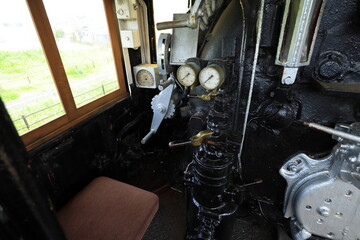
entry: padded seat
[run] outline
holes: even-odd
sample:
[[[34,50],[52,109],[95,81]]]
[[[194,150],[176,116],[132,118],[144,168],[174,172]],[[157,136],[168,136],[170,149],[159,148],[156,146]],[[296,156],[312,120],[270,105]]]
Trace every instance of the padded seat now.
[[[158,197],[154,194],[127,184],[105,177],[99,177],[95,179],[79,193],[65,206],[58,212],[58,219],[66,235],[69,240],[134,240],[141,239],[152,219],[158,210],[159,202]]]

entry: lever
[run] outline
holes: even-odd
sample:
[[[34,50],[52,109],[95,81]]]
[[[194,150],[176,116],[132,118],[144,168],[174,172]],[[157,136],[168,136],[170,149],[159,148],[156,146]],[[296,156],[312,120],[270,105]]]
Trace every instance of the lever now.
[[[208,94],[199,95],[193,94],[188,94],[187,96],[188,98],[199,99],[203,100],[208,101],[212,100],[217,94],[213,92],[212,92]]]
[[[197,135],[193,136],[188,140],[183,140],[173,141],[169,143],[169,147],[172,148],[185,146],[187,145],[200,146],[203,141],[207,138],[213,135],[213,132],[210,130],[202,130],[204,131],[200,131]]]
[[[308,127],[311,128],[327,133],[332,135],[358,143],[360,143],[360,136],[355,135],[350,133],[348,133],[335,129],[330,128],[313,122],[304,122],[303,124]]]
[[[169,79],[169,84],[157,95],[153,98],[152,103],[152,107],[154,115],[152,120],[151,127],[149,132],[141,141],[142,144],[146,144],[146,143],[157,131],[161,124],[164,119],[170,117],[173,111],[175,111],[175,105],[171,103],[171,99],[173,95],[175,87],[176,87],[174,77],[171,73]]]
[[[144,144],[157,132],[153,129],[152,128],[149,132],[141,141],[142,144]]]
[[[193,24],[193,23],[188,20],[179,20],[175,21],[170,21],[157,23],[156,26],[157,30],[163,30],[175,28],[184,28],[182,27],[194,28],[197,26]]]
[[[161,30],[177,28],[181,28],[186,27],[195,29],[198,25],[198,17],[203,0],[196,0],[193,4],[190,10],[190,14],[187,14],[187,19],[183,20],[179,20],[164,22],[157,23],[156,26],[157,30]]]
[[[239,186],[237,184],[238,187],[243,188],[258,184],[262,183],[264,181],[261,179],[255,179],[253,182],[247,183],[244,184]]]

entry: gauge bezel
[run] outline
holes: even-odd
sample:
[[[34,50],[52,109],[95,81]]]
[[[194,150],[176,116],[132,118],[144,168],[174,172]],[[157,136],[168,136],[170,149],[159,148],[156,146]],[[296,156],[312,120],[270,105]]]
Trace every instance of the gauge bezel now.
[[[198,82],[199,77],[200,69],[201,71],[200,66],[199,66],[195,63],[189,62],[191,63],[186,63],[186,64],[181,66],[177,69],[177,73],[176,76],[179,83],[185,87],[189,87],[197,84],[199,81]],[[194,75],[193,80],[191,84],[186,84],[181,78],[180,80],[179,73],[180,71],[186,67],[188,67],[192,70]]]
[[[142,64],[133,67],[133,80],[136,86],[136,87],[140,88],[155,89],[159,86],[161,77],[159,74],[158,69],[158,65],[156,64]],[[138,80],[139,80],[138,73],[143,70],[144,70],[148,71],[153,78],[154,80],[152,85],[150,86],[146,85],[141,85]]]
[[[155,79],[153,75],[149,70],[145,69],[143,69],[139,70],[136,74],[135,79],[138,86],[146,87],[150,87],[154,86],[155,82]],[[142,72],[147,72],[147,73],[151,78],[151,85],[145,85],[138,81],[140,80],[139,74],[144,73]]]
[[[212,64],[202,69],[199,74],[199,81],[201,86],[205,89],[209,91],[214,90],[220,88],[223,83],[224,83],[225,79],[225,73],[224,69],[220,66],[215,64]],[[203,77],[202,77],[205,72],[209,70],[209,69],[213,69],[217,72],[219,76],[219,80],[216,86],[217,87],[208,87],[204,81]]]

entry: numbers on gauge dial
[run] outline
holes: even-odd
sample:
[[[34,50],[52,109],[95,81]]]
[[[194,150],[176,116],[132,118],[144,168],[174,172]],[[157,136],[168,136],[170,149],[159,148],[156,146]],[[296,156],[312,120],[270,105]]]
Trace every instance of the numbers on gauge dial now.
[[[197,81],[198,74],[200,70],[200,67],[195,64],[186,64],[184,65],[179,67],[177,71],[177,79],[183,86],[188,87],[194,85]]]
[[[205,88],[207,90],[213,90],[219,88],[224,81],[225,76],[222,68],[216,65],[211,65],[207,67],[203,69],[202,69],[199,75],[199,79],[201,86]]]
[[[139,71],[138,71],[136,75],[136,80],[138,84],[138,85],[142,86],[146,86],[148,87],[153,86],[155,82],[154,79],[153,75],[147,70],[143,69]]]

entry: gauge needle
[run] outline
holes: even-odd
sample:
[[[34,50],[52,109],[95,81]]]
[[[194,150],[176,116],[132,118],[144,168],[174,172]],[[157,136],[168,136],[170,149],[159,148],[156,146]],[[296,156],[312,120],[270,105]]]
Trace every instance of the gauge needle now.
[[[210,79],[214,77],[212,74],[204,83],[207,83]]]
[[[179,80],[182,81],[183,80],[191,74],[189,72],[186,76]]]

